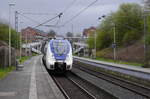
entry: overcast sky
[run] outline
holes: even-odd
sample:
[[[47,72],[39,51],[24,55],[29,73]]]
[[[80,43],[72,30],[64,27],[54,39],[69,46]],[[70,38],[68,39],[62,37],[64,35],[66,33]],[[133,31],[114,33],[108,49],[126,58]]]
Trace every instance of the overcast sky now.
[[[65,22],[71,18],[88,5],[95,0],[74,0],[75,2],[72,4],[72,2],[73,0],[1,0],[0,5],[0,19],[8,22],[8,18],[9,7],[8,5],[11,1],[11,3],[15,3],[15,6],[11,8],[11,24],[14,28],[14,11],[18,11],[21,13],[49,13],[49,15],[37,15],[25,14],[23,15],[29,17],[32,19],[38,22],[39,23],[41,23],[49,19],[54,17],[61,12],[64,12],[58,24],[58,25],[62,25]],[[63,27],[59,28],[45,27],[38,27],[38,29],[43,29],[41,30],[47,31],[51,29],[55,30],[56,32],[60,34],[64,34],[69,31],[72,31],[72,24],[73,26],[73,32],[76,33],[81,33],[85,27],[86,28],[87,28],[91,26],[96,26],[99,24],[98,17],[102,16],[104,14],[106,15],[117,10],[120,4],[125,3],[135,3],[142,4],[142,0],[98,0],[95,4],[90,7],[79,16],[77,17],[72,21],[67,24]],[[33,22],[32,21],[27,19],[20,15],[19,16],[19,29],[22,28],[29,26],[33,27],[37,25],[37,23]],[[58,20],[58,18],[56,18],[56,19],[46,24],[51,25],[56,24]],[[72,6],[68,7],[71,3],[72,5]],[[20,22],[23,22],[21,25]]]

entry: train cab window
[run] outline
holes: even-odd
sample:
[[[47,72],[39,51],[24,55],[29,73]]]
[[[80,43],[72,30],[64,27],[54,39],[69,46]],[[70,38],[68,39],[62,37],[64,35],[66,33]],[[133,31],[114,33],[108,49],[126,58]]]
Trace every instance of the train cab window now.
[[[65,54],[67,54],[69,51],[69,43],[67,41],[63,40],[54,40],[52,44],[52,45],[54,52],[55,53],[60,55]]]

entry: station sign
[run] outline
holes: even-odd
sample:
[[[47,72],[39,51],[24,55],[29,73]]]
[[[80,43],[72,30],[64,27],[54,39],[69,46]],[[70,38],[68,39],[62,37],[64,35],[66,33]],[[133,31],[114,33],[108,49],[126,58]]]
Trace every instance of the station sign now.
[[[116,43],[114,43],[110,46],[113,48],[116,48]]]

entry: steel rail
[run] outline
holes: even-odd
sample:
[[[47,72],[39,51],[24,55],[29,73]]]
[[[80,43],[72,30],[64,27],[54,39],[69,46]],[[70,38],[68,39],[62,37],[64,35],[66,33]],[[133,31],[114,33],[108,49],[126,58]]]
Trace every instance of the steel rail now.
[[[84,88],[81,86],[76,82],[72,79],[68,77],[67,77],[71,82],[72,80],[72,84],[73,83],[77,86],[84,92],[93,99],[98,99],[96,97],[89,92]]]
[[[103,63],[91,60],[82,59],[76,58],[74,56],[74,60],[77,61],[87,64],[94,65],[97,67],[100,67],[97,65],[101,65],[114,68],[115,69],[119,69],[126,70],[130,71],[137,72],[145,74],[150,74],[150,73],[138,70],[126,68],[117,66],[115,66],[115,63],[111,64],[107,63]]]
[[[126,89],[127,89],[133,92],[145,97],[150,98],[150,88],[148,87],[143,86],[133,82],[119,78],[120,77],[113,76],[105,73],[99,72],[96,71],[88,68],[86,68],[82,66],[83,67],[79,66],[81,67],[77,69],[79,69],[92,75],[99,78],[114,84]],[[147,91],[143,93],[143,92],[140,91],[142,90],[137,90],[133,88],[137,87],[135,88],[139,87],[138,88],[146,90]],[[121,84],[120,82],[125,83],[123,84]],[[120,81],[119,84],[117,81]],[[125,84],[126,84],[127,85],[123,85]],[[77,63],[76,65],[78,65]],[[130,83],[130,87],[129,85]],[[108,79],[109,78],[111,79]]]
[[[70,99],[70,98],[66,92],[56,79],[54,76],[51,76],[58,87],[61,91],[65,97],[66,99]]]
[[[78,90],[80,90],[84,93],[91,99],[98,99],[96,97],[89,92],[84,88],[81,86],[75,81],[69,77],[65,76],[64,79],[68,79],[72,84],[78,88],[80,89]],[[54,81],[59,88],[62,92],[66,99],[70,99],[69,95],[67,93],[64,88],[63,88],[59,82],[60,81],[56,81],[58,80],[53,76],[51,75]]]

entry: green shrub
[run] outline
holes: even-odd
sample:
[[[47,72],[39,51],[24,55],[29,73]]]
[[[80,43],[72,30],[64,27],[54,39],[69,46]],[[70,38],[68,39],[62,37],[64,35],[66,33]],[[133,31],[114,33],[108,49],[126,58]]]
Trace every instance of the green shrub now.
[[[2,69],[1,67],[0,70],[0,79],[4,78],[8,73],[15,69],[15,67],[14,66],[10,66],[10,67]]]
[[[103,20],[97,30],[97,49],[100,50],[109,47],[113,43],[114,35],[114,27],[115,25],[116,40],[117,46],[130,45],[136,41],[142,38],[143,34],[143,24],[142,13],[142,9],[140,5],[131,3],[126,3],[128,4],[122,4],[116,12],[112,13]],[[88,43],[88,45],[92,48],[93,48],[94,42],[94,38],[89,38]]]
[[[130,45],[134,43],[138,40],[139,40],[140,36],[140,34],[138,32],[134,31],[129,31],[126,33],[125,34],[123,38],[123,44],[126,46]]]
[[[98,33],[97,38],[97,49],[101,50],[102,49],[109,47],[111,43],[112,42],[111,37],[108,33],[103,32],[99,32],[101,33]]]
[[[146,41],[149,46],[150,44],[150,34],[146,37]]]
[[[94,35],[90,35],[90,36],[87,41],[87,45],[88,44],[90,49],[93,49],[94,47]]]
[[[9,39],[9,28],[7,24],[0,23],[0,40],[5,41],[8,45]],[[17,48],[19,48],[19,34],[13,29],[11,29],[11,41],[12,47]]]

